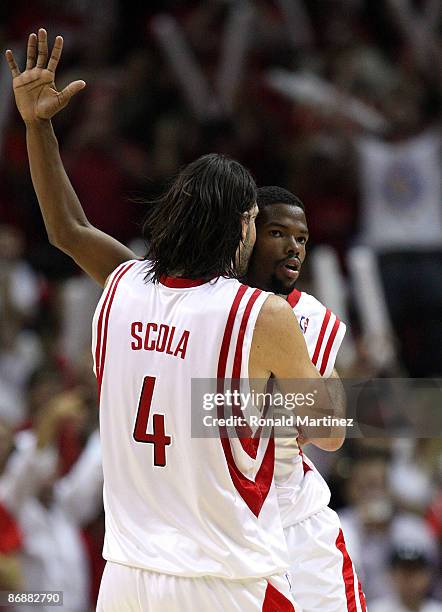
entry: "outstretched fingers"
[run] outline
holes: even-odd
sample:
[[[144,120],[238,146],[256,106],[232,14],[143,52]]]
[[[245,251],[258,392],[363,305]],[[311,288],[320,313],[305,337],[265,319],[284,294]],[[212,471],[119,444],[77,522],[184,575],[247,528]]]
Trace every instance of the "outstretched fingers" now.
[[[15,78],[19,76],[20,74],[20,70],[19,70],[14,58],[13,54],[11,50],[7,50],[5,53],[6,59],[7,61],[12,74],[12,77]]]
[[[27,51],[27,55],[26,70],[31,69],[35,66],[37,51],[37,37],[35,33],[30,33],[28,40]]]
[[[32,70],[35,66],[42,69],[46,68],[47,61],[47,68],[50,72],[55,73],[59,61],[62,53],[63,45],[63,39],[60,35],[56,37],[50,58],[48,63],[48,51],[47,33],[45,29],[41,28],[38,31],[38,37],[35,33],[31,33],[28,38],[27,53],[26,70]],[[11,50],[7,50],[5,55],[13,77],[14,78],[21,74]]]
[[[47,35],[46,29],[40,28],[38,32],[38,48],[37,65],[36,63],[37,68],[45,68],[46,66],[48,54]]]
[[[78,80],[73,82],[68,85],[58,94],[58,98],[59,106],[62,107],[66,106],[72,97],[86,86],[86,82],[82,80]]]
[[[52,72],[55,73],[58,63],[60,59],[63,47],[63,39],[61,36],[57,36],[55,40],[51,55],[48,64],[47,69]]]

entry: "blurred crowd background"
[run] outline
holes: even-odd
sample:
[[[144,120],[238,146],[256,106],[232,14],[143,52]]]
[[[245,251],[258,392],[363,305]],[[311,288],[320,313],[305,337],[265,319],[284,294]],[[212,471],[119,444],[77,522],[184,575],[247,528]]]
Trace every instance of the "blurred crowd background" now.
[[[0,48],[13,48],[22,66],[28,33],[45,26],[51,42],[59,32],[66,42],[56,81],[59,87],[79,77],[88,85],[54,121],[67,171],[91,222],[144,254],[138,239],[143,209],[139,196],[155,196],[180,166],[209,151],[223,152],[241,161],[251,170],[258,184],[288,187],[304,201],[310,231],[309,254],[300,285],[327,303],[349,326],[338,369],[343,377],[440,377],[442,372],[442,213],[440,156],[441,64],[441,5],[437,0],[233,0],[124,2],[116,0],[38,0],[0,3]],[[8,69],[4,61],[0,77],[0,589],[64,590],[66,611],[85,612],[94,606],[104,562],[101,558],[103,527],[96,390],[90,351],[90,320],[100,292],[69,259],[48,244],[29,176],[24,127],[14,106]],[[372,612],[442,611],[441,556],[442,526],[442,453],[439,430],[434,439],[378,438],[348,440],[338,453],[323,454],[306,449],[331,484],[333,506],[340,513],[348,546],[359,573]]]

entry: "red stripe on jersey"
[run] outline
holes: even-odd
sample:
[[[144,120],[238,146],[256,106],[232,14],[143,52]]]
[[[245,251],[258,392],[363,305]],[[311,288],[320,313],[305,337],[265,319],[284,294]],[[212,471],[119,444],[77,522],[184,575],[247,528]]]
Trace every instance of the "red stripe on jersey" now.
[[[301,292],[299,290],[295,289],[288,295],[287,300],[288,304],[289,303],[292,308],[294,308],[298,302],[301,296]]]
[[[274,466],[274,437],[270,438],[260,467],[254,481],[249,479],[240,471],[235,462],[228,437],[227,431],[225,427],[220,427],[221,441],[226,458],[230,475],[233,483],[235,487],[253,514],[258,517],[270,489],[273,480]]]
[[[174,277],[165,275],[161,275],[159,280],[162,285],[172,288],[189,288],[199,286],[204,284],[209,281],[206,279],[191,279],[180,277]]]
[[[265,594],[265,598],[263,603],[262,612],[296,612],[295,608],[291,602],[268,581]]]
[[[250,453],[248,453],[252,458],[256,459],[258,449],[261,438],[262,430],[262,426],[259,426],[252,438],[251,436],[249,446],[250,444]],[[269,394],[273,395],[273,379],[269,378],[266,385],[265,392],[264,390],[265,395]],[[271,405],[271,401],[267,403],[267,397],[264,402],[262,414],[262,418],[266,418]]]
[[[242,356],[245,333],[252,308],[262,291],[257,288],[250,297],[243,314],[238,335],[234,358],[232,377],[232,390],[239,390],[239,380],[241,376]],[[256,458],[260,437],[260,429],[257,433],[257,437],[253,436],[252,431],[248,424],[244,424],[246,425],[235,427],[242,446],[246,453],[255,460]],[[241,418],[243,414],[239,406],[234,404],[232,408],[232,412],[234,416]]]
[[[337,547],[343,555],[343,565],[342,572],[344,583],[347,602],[347,612],[357,612],[355,593],[353,565],[350,557],[346,548],[345,542],[342,530],[340,528],[336,543]]]
[[[323,376],[326,370],[332,346],[338,331],[340,325],[340,321],[337,316],[326,345],[323,356],[320,369],[320,374]]]
[[[316,366],[324,337],[327,326],[331,316],[331,312],[328,308],[326,310],[318,338],[315,349],[312,359],[312,363]]]
[[[234,379],[239,379],[241,374],[242,354],[245,332],[252,308],[257,299],[262,292],[261,290],[255,289],[248,302],[244,311],[238,335],[234,359],[232,377]]]
[[[299,449],[299,453],[301,457],[304,474],[305,474],[309,471],[312,471],[312,469],[309,464],[305,461],[303,452],[300,446]]]
[[[270,438],[260,467],[254,481],[249,479],[238,469],[233,455],[226,426],[219,426],[219,430],[222,447],[226,458],[230,476],[235,487],[251,511],[258,516],[270,489],[273,478],[274,466],[274,438]],[[217,392],[224,392],[224,381],[226,372],[227,360],[235,319],[241,300],[248,288],[242,284],[235,297],[227,320],[220,351],[217,374],[218,381]],[[224,406],[218,406],[217,414],[220,419],[224,417]]]
[[[241,285],[235,297],[230,311],[228,317],[223,337],[218,364],[217,379],[224,379],[226,370],[226,367],[229,349],[235,318],[242,298],[248,287],[244,285]]]
[[[367,612],[366,602],[364,593],[363,593],[361,584],[358,578],[358,590],[360,603],[362,611],[363,612]]]
[[[117,269],[112,280],[109,284],[105,291],[107,292],[100,313],[97,325],[97,338],[95,354],[95,362],[96,376],[98,380],[100,369],[101,345],[102,341],[102,325],[104,313],[106,309],[111,292],[116,281],[119,273],[125,266],[125,264],[121,264]]]
[[[115,278],[115,282],[113,285],[112,292],[109,294],[110,296],[108,307],[106,311],[105,318],[103,336],[103,346],[101,355],[101,359],[100,368],[98,372],[98,399],[100,402],[101,389],[103,374],[104,370],[105,362],[107,339],[109,316],[115,294],[116,290],[121,279],[135,264],[137,262],[133,262],[121,270]]]

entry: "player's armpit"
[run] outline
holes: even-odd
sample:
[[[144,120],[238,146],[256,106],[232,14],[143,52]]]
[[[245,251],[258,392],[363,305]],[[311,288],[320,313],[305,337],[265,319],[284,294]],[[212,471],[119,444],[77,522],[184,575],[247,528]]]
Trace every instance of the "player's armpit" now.
[[[325,450],[335,450],[341,446],[345,435],[345,427],[335,424],[327,425],[329,418],[343,418],[345,414],[345,402],[329,393],[326,383],[310,360],[304,340],[295,316],[290,306],[282,299],[276,296],[270,296],[263,305],[255,326],[249,368],[250,378],[266,378],[272,374],[277,380],[277,387],[286,397],[301,393],[315,398],[313,403],[307,402],[296,406],[296,414],[302,419],[313,419],[320,426],[304,427],[304,435],[316,445]]]
[[[110,275],[122,262],[138,258],[130,249],[120,242],[97,228],[89,224],[85,226],[80,226],[72,231],[72,240],[60,241],[51,241],[53,245],[72,257],[77,264],[102,287],[104,288]]]

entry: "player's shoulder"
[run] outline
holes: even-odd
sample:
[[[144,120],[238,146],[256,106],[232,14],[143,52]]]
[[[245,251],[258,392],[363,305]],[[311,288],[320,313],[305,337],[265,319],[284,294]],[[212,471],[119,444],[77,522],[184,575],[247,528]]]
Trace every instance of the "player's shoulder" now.
[[[261,331],[271,337],[276,330],[284,329],[284,325],[294,319],[292,309],[285,299],[273,294],[266,293],[261,309],[257,318],[255,330],[258,334]]]
[[[271,318],[277,317],[284,316],[292,310],[292,309],[288,302],[279,296],[271,293],[266,293],[266,298],[262,306],[261,311],[261,317],[264,318],[268,317]]]
[[[297,352],[299,346],[304,344],[294,312],[286,300],[273,294],[267,294],[257,317],[254,329],[251,351],[251,371],[255,373],[251,377],[260,378],[274,371],[275,364],[280,363],[280,356],[284,354],[284,359],[289,359],[290,356],[298,357]]]
[[[315,314],[322,314],[327,310],[326,306],[315,297],[307,292],[294,289],[289,295],[287,299],[288,302],[295,312],[308,311],[310,315]]]
[[[135,258],[133,259],[127,260],[120,263],[108,276],[105,281],[104,285],[104,289],[108,288],[111,282],[115,282],[125,276],[126,280],[135,274],[137,277],[141,274],[147,275],[149,267],[149,263],[143,258]],[[128,274],[130,272],[133,274]]]

